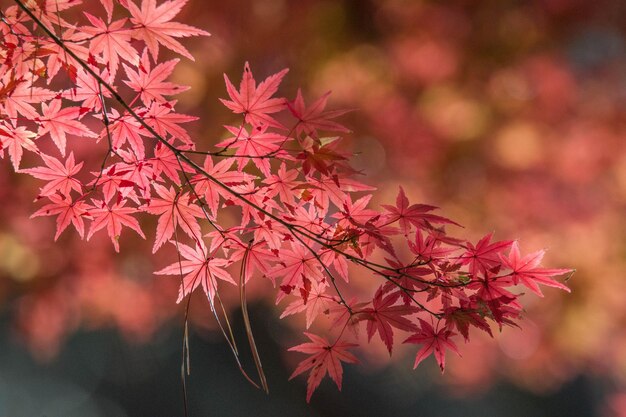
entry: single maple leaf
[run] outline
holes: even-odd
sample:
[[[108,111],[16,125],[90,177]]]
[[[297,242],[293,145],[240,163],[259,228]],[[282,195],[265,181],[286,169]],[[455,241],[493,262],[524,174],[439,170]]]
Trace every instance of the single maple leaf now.
[[[453,252],[458,248],[445,245],[443,245],[441,240],[434,238],[430,232],[425,239],[421,230],[417,228],[415,235],[415,243],[409,240],[408,243],[409,249],[417,256],[416,260],[429,262],[433,259],[444,258]]]
[[[390,213],[390,217],[388,221],[392,222],[399,221],[401,228],[405,234],[408,234],[412,225],[418,228],[427,228],[427,223],[446,224],[453,224],[460,227],[458,223],[441,216],[431,214],[427,213],[438,208],[437,207],[423,204],[414,204],[409,206],[409,201],[404,192],[403,188],[399,186],[399,192],[396,199],[396,206],[384,205],[382,206]]]
[[[513,244],[512,240],[501,241],[490,243],[493,233],[491,233],[481,238],[475,247],[472,243],[467,242],[467,251],[462,254],[459,259],[463,265],[468,264],[470,272],[474,277],[480,272],[485,272],[501,263],[500,254],[507,249]]]
[[[30,104],[42,103],[57,96],[56,92],[39,87],[34,87],[31,83],[24,80],[16,80],[16,84],[14,89],[0,101],[3,109],[2,113],[6,114],[12,119],[17,119],[19,114],[28,119],[33,120],[37,119],[39,115],[35,108]]]
[[[165,242],[171,238],[177,225],[194,240],[199,241],[201,236],[201,228],[196,218],[200,218],[204,216],[202,209],[197,205],[190,202],[190,195],[187,193],[178,194],[172,186],[168,189],[159,184],[153,184],[154,189],[161,198],[155,198],[151,199],[148,205],[143,208],[146,212],[160,216],[158,221],[155,242],[153,248],[154,254]]]
[[[49,133],[54,142],[60,151],[62,156],[65,156],[66,142],[66,134],[70,134],[85,137],[97,137],[97,135],[89,130],[85,125],[77,120],[81,113],[80,107],[62,107],[61,99],[53,99],[49,105],[42,103],[42,115],[39,119],[40,125],[38,132],[39,136]]]
[[[280,263],[273,268],[267,275],[273,280],[277,277],[284,277],[280,285],[295,288],[301,288],[303,285],[303,277],[306,277],[317,282],[322,281],[324,278],[319,268],[319,264],[315,256],[305,247],[301,244],[291,242],[292,250],[284,249],[280,249]]]
[[[245,280],[246,284],[256,271],[257,271],[264,275],[270,270],[272,264],[276,263],[279,259],[276,254],[269,250],[265,242],[263,241],[256,241],[256,243],[248,245],[242,243],[238,237],[231,237],[231,242],[234,242],[234,247],[233,251],[229,253],[229,259],[231,262],[235,262],[243,258],[247,254],[246,266],[244,272]]]
[[[281,202],[294,205],[294,200],[298,197],[294,191],[294,188],[300,183],[297,179],[299,175],[298,171],[294,169],[287,170],[285,163],[282,162],[276,174],[272,174],[266,177],[263,181],[268,187],[268,197],[272,198],[277,195],[280,197]]]
[[[469,329],[471,325],[484,331],[493,337],[491,329],[484,316],[480,314],[478,310],[470,308],[469,303],[466,301],[461,303],[461,307],[452,307],[446,308],[444,313],[447,325],[451,329],[453,325],[461,334],[467,343],[469,340]]]
[[[554,269],[538,268],[546,251],[541,250],[534,252],[523,257],[520,254],[519,247],[517,242],[513,242],[508,258],[500,255],[503,266],[512,270],[511,275],[514,284],[521,283],[539,296],[544,297],[538,284],[554,287],[570,292],[570,288],[550,277],[573,273],[573,269]]]
[[[278,151],[285,140],[285,136],[275,133],[266,133],[267,125],[252,128],[249,134],[244,127],[238,128],[230,126],[225,127],[236,137],[230,137],[219,143],[216,146],[236,149],[235,153],[238,170],[241,171],[251,159],[266,177],[270,176],[270,155]]]
[[[450,338],[456,334],[444,326],[436,331],[431,324],[422,319],[418,319],[421,325],[419,331],[405,340],[404,343],[422,344],[424,346],[417,352],[414,364],[414,369],[426,358],[433,353],[442,373],[444,372],[445,364],[445,353],[446,349],[450,350],[461,356],[456,345]]]
[[[87,109],[96,113],[101,111],[103,97],[111,98],[111,94],[106,88],[101,88],[98,80],[81,68],[77,70],[75,83],[76,85],[63,93],[63,97],[76,102],[82,102],[80,106],[82,113]],[[112,80],[107,70],[104,70],[104,72],[98,75],[108,83]]]
[[[57,228],[54,240],[56,241],[60,235],[67,227],[71,223],[72,223],[82,239],[84,235],[84,217],[89,215],[88,211],[89,207],[83,200],[74,201],[70,198],[57,194],[53,194],[48,197],[52,203],[46,205],[31,215],[31,218],[42,216],[48,216],[57,215]]]
[[[323,176],[318,179],[314,177],[307,177],[307,181],[303,186],[307,187],[312,197],[315,201],[317,206],[321,208],[324,216],[329,207],[329,202],[332,202],[337,208],[342,209],[349,193],[355,192],[376,190],[376,188],[361,183],[353,179],[336,176]]]
[[[335,118],[348,112],[350,110],[338,110],[323,112],[327,102],[330,91],[326,93],[307,108],[305,105],[300,89],[298,89],[296,99],[292,102],[287,102],[287,105],[292,114],[298,119],[298,123],[296,127],[296,134],[304,133],[313,137],[318,137],[317,131],[319,130],[349,133],[349,129],[331,119]]]
[[[393,341],[393,327],[407,331],[416,331],[418,327],[404,316],[416,313],[418,310],[411,306],[405,304],[393,305],[399,300],[401,292],[397,291],[385,294],[382,285],[377,291],[372,301],[372,307],[363,309],[362,312],[368,314],[367,328],[368,342],[377,331],[381,339],[385,344],[391,356]]]
[[[302,152],[297,155],[297,159],[302,160],[302,168],[305,175],[312,175],[316,171],[328,177],[338,165],[343,161],[347,161],[348,158],[346,154],[338,150],[339,137],[323,138],[316,140],[308,136],[301,142]]]
[[[144,128],[131,116],[127,114],[121,116],[115,109],[111,109],[111,111],[108,115],[108,119],[112,121],[108,129],[103,129],[98,138],[106,138],[110,134],[111,144],[114,150],[118,150],[128,142],[130,148],[139,160],[144,159],[145,155],[145,145],[144,147],[142,136],[150,136],[150,133]]]
[[[242,192],[241,187],[255,178],[254,176],[243,172],[229,170],[235,161],[233,158],[227,158],[220,161],[215,165],[210,155],[205,158],[203,166],[203,170],[213,178],[237,192]],[[203,174],[198,174],[192,178],[191,182],[195,185],[197,194],[204,196],[207,204],[213,216],[216,217],[219,208],[220,196],[227,199],[232,197],[231,193],[218,185]]]
[[[154,101],[165,103],[164,95],[174,95],[180,93],[189,89],[189,87],[175,84],[171,82],[165,81],[171,74],[179,60],[175,59],[161,63],[151,69],[150,61],[148,57],[147,51],[144,51],[141,62],[136,71],[123,63],[124,70],[128,78],[128,81],[124,81],[131,89],[139,93],[142,101],[147,107]]]
[[[51,39],[46,39],[42,42],[41,47],[50,52],[46,64],[47,84],[50,84],[59,72],[62,67],[73,82],[75,80],[77,68],[82,67],[75,59],[66,52],[66,48],[73,52],[82,62],[89,62],[89,49],[84,44],[85,35],[73,25],[67,23],[63,26],[70,28],[58,35],[63,41],[63,48]],[[54,27],[58,24],[59,13],[54,12]],[[55,5],[51,5],[51,10],[55,9]]]
[[[86,12],[83,12],[90,22],[92,26],[84,26],[80,27],[81,32],[90,37],[89,46],[89,50],[92,55],[101,55],[103,61],[107,67],[112,79],[114,79],[119,66],[120,58],[124,59],[134,65],[139,65],[139,57],[136,49],[131,45],[132,35],[132,29],[125,27],[128,18],[120,19],[110,23],[106,23],[101,19]]]
[[[156,0],[143,0],[141,4],[141,10],[136,6],[132,0],[127,0],[121,3],[121,4],[128,9],[132,16],[131,21],[135,27],[134,32],[134,37],[144,40],[155,62],[158,58],[159,44],[194,61],[193,57],[183,45],[174,38],[204,35],[205,36],[211,35],[207,32],[188,25],[171,21],[180,11],[187,2],[187,0],[175,0],[167,1],[158,6],[156,4]]]
[[[238,92],[226,74],[224,74],[227,91],[231,100],[220,99],[221,102],[235,113],[243,113],[245,118],[245,122],[254,125],[267,125],[280,128],[285,128],[269,115],[280,111],[284,109],[286,105],[285,99],[281,98],[270,98],[277,90],[288,69],[284,69],[281,71],[268,77],[257,86],[248,62],[244,64],[244,71],[239,91]]]
[[[179,124],[186,123],[197,120],[198,117],[181,114],[173,111],[176,101],[164,102],[153,101],[147,111],[142,111],[138,112],[148,125],[154,129],[161,137],[165,138],[168,133],[174,138],[178,139],[184,143],[189,149],[195,148],[195,143],[184,128],[180,127]]]
[[[281,319],[287,316],[306,311],[306,328],[308,329],[319,314],[323,312],[329,314],[332,301],[334,305],[335,298],[325,293],[329,285],[324,281],[320,282],[313,282],[306,298],[299,296],[286,307],[280,317]]]
[[[111,206],[107,205],[104,201],[96,200],[92,200],[94,208],[89,211],[93,218],[89,232],[87,236],[87,241],[97,231],[106,227],[109,236],[114,246],[116,252],[119,252],[119,240],[123,226],[127,226],[133,230],[143,238],[145,238],[137,219],[130,215],[138,211],[138,209],[133,207],[125,207],[126,200],[117,201]]]
[[[518,297],[506,289],[514,285],[510,276],[500,276],[493,272],[489,271],[484,272],[472,277],[471,281],[467,284],[466,289],[477,290],[476,295],[483,300],[492,300],[499,299],[503,297],[512,299],[516,299]]]
[[[23,154],[23,148],[32,152],[38,152],[37,146],[35,144],[32,139],[38,136],[35,132],[27,131],[25,127],[21,126],[15,128],[0,121],[0,149],[7,149],[13,166],[15,171],[19,171],[19,167]],[[4,154],[2,151],[2,157]]]
[[[175,153],[165,146],[160,142],[158,142],[154,150],[154,157],[149,159],[151,165],[153,169],[153,174],[155,178],[164,177],[169,179],[178,184],[180,181],[179,171],[183,168],[186,173],[196,172],[187,164],[179,160]]]
[[[290,378],[291,380],[296,376],[310,369],[311,369],[307,383],[307,402],[309,402],[313,393],[319,385],[323,377],[328,374],[341,391],[343,371],[341,362],[354,363],[358,363],[358,359],[353,354],[347,351],[349,348],[357,346],[356,344],[337,341],[333,344],[329,343],[327,339],[308,332],[303,333],[312,341],[309,343],[304,343],[290,348],[289,351],[295,351],[313,355],[300,362]]]
[[[232,277],[224,268],[232,263],[227,259],[210,257],[202,240],[199,240],[200,244],[196,244],[195,249],[184,244],[172,242],[177,248],[180,254],[185,260],[178,262],[172,264],[154,273],[161,275],[176,275],[187,274],[183,277],[179,293],[177,303],[181,302],[185,296],[192,293],[197,287],[201,285],[211,304],[217,291],[217,278],[235,285],[237,284]]]
[[[19,172],[29,174],[36,178],[49,181],[40,191],[40,196],[48,196],[58,191],[65,196],[69,196],[72,189],[80,193],[82,192],[82,183],[74,177],[82,168],[83,162],[76,164],[73,152],[71,152],[64,165],[57,159],[42,153],[40,155],[47,167],[38,167],[20,170]]]
[[[87,186],[94,186],[97,181],[98,186],[102,188],[102,192],[104,196],[104,201],[108,202],[114,197],[132,200],[136,205],[140,205],[139,199],[135,190],[136,184],[133,182],[125,179],[127,172],[122,171],[118,172],[119,164],[115,164],[101,171],[92,172],[94,178]]]

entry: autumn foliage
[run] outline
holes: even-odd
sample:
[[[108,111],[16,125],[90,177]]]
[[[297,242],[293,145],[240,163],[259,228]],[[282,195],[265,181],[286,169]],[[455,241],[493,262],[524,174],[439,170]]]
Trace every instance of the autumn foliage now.
[[[309,371],[307,401],[327,374],[341,389],[343,363],[358,362],[351,350],[359,347],[358,329],[364,329],[368,339],[380,338],[391,355],[396,343],[416,344],[415,367],[432,354],[443,373],[447,350],[458,354],[457,343],[470,341],[472,327],[492,335],[492,328],[515,326],[523,309],[518,296],[527,289],[542,297],[540,285],[570,290],[555,277],[567,276],[572,270],[542,268],[543,250],[522,256],[517,241],[495,239],[491,233],[474,243],[460,237],[460,225],[438,213],[435,206],[411,202],[399,186],[396,201],[378,208],[369,205],[373,190],[350,165],[350,155],[342,146],[342,136],[350,132],[339,119],[346,111],[326,109],[329,93],[309,102],[298,89],[295,98],[280,97],[279,89],[287,69],[262,79],[245,63],[240,82],[225,75],[226,95],[220,100],[234,115],[225,127],[225,137],[209,150],[184,128],[197,117],[176,112],[176,95],[191,87],[167,81],[179,59],[163,60],[163,48],[193,60],[179,38],[209,35],[206,31],[174,21],[186,0],[157,1],[108,0],[66,20],[66,11],[81,3],[77,0],[20,1],[2,12],[0,24],[0,142],[14,169],[42,181],[34,217],[53,217],[56,222],[56,239],[69,227],[88,240],[97,233],[106,233],[116,251],[124,250],[124,235],[131,231],[153,242],[153,254],[168,244],[176,248],[179,258],[154,273],[181,280],[177,303],[201,288],[216,319],[223,320],[219,291],[224,285],[239,286],[245,312],[245,286],[252,280],[269,280],[276,289],[276,300],[284,311],[281,317],[303,313],[306,329],[323,316],[328,332],[323,336],[306,331],[309,341],[289,349],[309,355],[297,366],[292,377]],[[99,164],[88,166],[72,150],[78,141],[108,144]],[[351,287],[350,276],[355,270],[380,284],[372,295]],[[221,219],[235,210],[238,223],[226,226]],[[253,348],[261,385],[265,385],[260,359]],[[156,229],[147,228],[145,219],[156,215]],[[253,332],[246,320],[250,344],[254,346]]]

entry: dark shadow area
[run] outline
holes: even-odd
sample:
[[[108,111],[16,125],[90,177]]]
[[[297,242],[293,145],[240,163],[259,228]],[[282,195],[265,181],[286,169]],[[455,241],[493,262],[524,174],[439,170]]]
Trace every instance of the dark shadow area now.
[[[282,357],[284,350],[272,337],[279,330],[268,309],[257,306],[251,312],[255,334],[271,390],[269,396],[251,386],[240,374],[228,348],[217,336],[201,337],[192,330],[190,335],[191,375],[188,380],[189,416],[333,416],[508,417],[581,417],[598,416],[602,401],[601,384],[589,377],[582,376],[562,386],[560,390],[548,396],[538,396],[501,381],[483,395],[465,399],[454,396],[436,380],[428,380],[428,366],[417,370],[389,368],[377,373],[362,374],[357,366],[345,368],[343,392],[338,392],[330,380],[324,380],[308,406],[305,401],[305,378],[288,381],[291,370],[287,369]],[[128,346],[115,331],[79,332],[70,339],[59,356],[49,364],[39,364],[10,337],[7,323],[3,320],[0,345],[0,416],[15,417],[79,417],[184,416],[181,377],[181,351],[182,331],[178,328],[162,332],[152,343],[141,346]],[[242,356],[247,358],[245,338],[238,334]],[[235,317],[234,329],[242,329],[240,317]],[[251,375],[255,375],[251,363],[244,363]]]

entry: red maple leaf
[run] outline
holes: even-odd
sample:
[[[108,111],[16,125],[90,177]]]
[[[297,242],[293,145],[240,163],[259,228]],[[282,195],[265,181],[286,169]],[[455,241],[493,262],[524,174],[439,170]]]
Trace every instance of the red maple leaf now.
[[[292,114],[297,118],[299,123],[296,127],[296,133],[299,134],[302,132],[313,137],[317,137],[317,130],[333,131],[349,133],[349,129],[331,119],[335,118],[348,112],[350,110],[338,110],[323,112],[330,94],[330,90],[307,108],[305,105],[300,89],[298,89],[296,99],[292,102],[287,102],[288,107]]]
[[[294,187],[300,183],[297,181],[298,175],[298,171],[294,169],[288,170],[287,169],[285,164],[282,162],[276,174],[272,174],[266,177],[263,181],[267,185],[268,189],[267,195],[270,199],[278,194],[281,202],[289,204],[294,204],[294,198],[298,197],[294,191]]]
[[[337,149],[340,142],[338,137],[327,138],[323,138],[316,140],[310,137],[306,137],[301,143],[302,151],[296,158],[303,160],[302,167],[303,171],[307,176],[313,170],[317,171],[326,176],[332,172],[334,167],[338,166],[341,162],[348,160],[347,155]]]
[[[71,152],[64,165],[57,159],[42,153],[40,155],[47,167],[37,167],[28,169],[20,170],[20,172],[29,174],[36,178],[49,181],[40,191],[40,196],[48,196],[55,193],[58,190],[62,195],[69,196],[72,189],[80,193],[82,192],[82,183],[74,177],[80,170],[83,166],[83,162],[76,164],[73,152]]]
[[[107,89],[101,88],[98,80],[80,68],[76,74],[76,85],[71,89],[64,92],[63,97],[73,101],[82,101],[81,106],[81,111],[88,109],[98,113],[101,109],[103,97],[111,97],[111,93]],[[113,79],[109,75],[108,71],[104,70],[102,74],[99,74],[102,79],[109,82]]]
[[[156,62],[158,58],[159,44],[184,56],[193,61],[193,57],[183,45],[174,38],[179,37],[199,36],[200,35],[209,36],[211,35],[207,32],[185,24],[171,21],[180,11],[187,2],[187,0],[175,0],[167,1],[158,6],[156,4],[156,0],[143,0],[141,4],[141,10],[136,6],[132,0],[128,0],[120,3],[128,9],[132,16],[131,21],[135,26],[134,36],[144,41]]]
[[[8,95],[3,97],[3,102],[0,103],[4,109],[3,113],[7,114],[12,120],[17,119],[18,113],[28,119],[36,119],[39,115],[35,109],[30,103],[40,103],[53,98],[59,93],[39,87],[33,87],[30,83],[23,80],[15,80],[15,87]]]
[[[143,112],[139,112],[140,116],[144,118],[145,122],[157,132],[161,137],[165,138],[168,133],[173,137],[180,140],[188,147],[192,148],[196,145],[186,130],[178,124],[185,123],[197,120],[198,117],[181,114],[173,111],[176,101],[162,102],[153,101],[147,111]]]
[[[281,81],[288,71],[288,68],[281,71],[268,77],[257,86],[248,62],[245,62],[244,71],[239,91],[238,92],[225,73],[224,75],[227,91],[231,100],[220,99],[223,104],[235,113],[243,113],[245,117],[245,121],[253,125],[267,124],[267,125],[281,128],[284,127],[268,114],[276,113],[284,109],[286,105],[285,99],[281,98],[270,98],[276,92]]]
[[[161,63],[151,69],[150,62],[146,51],[143,52],[141,62],[136,71],[123,63],[124,70],[128,78],[128,81],[124,81],[130,88],[139,93],[142,101],[148,107],[152,101],[165,102],[164,95],[174,95],[186,91],[189,87],[175,84],[171,82],[165,81],[171,74],[179,60],[175,59]]]
[[[290,348],[289,351],[296,351],[312,355],[298,364],[296,369],[290,377],[291,380],[296,376],[310,369],[311,371],[307,383],[307,402],[309,402],[312,395],[321,382],[322,379],[327,373],[341,391],[343,371],[341,361],[349,363],[357,363],[358,359],[351,353],[346,350],[357,345],[356,344],[337,341],[331,345],[325,338],[307,332],[303,333],[312,341],[309,343],[304,343]]]
[[[404,316],[416,313],[417,309],[406,304],[394,305],[400,297],[401,292],[397,291],[385,294],[382,285],[377,291],[372,302],[372,307],[361,310],[368,315],[367,328],[368,340],[370,340],[377,331],[391,355],[393,344],[393,327],[403,330],[410,331],[416,331],[418,327]]]
[[[328,284],[324,281],[320,282],[312,282],[310,291],[307,294],[307,298],[299,296],[286,307],[280,318],[295,314],[306,310],[306,328],[308,329],[319,314],[323,312],[329,313],[331,304],[331,301],[334,301],[334,297],[326,294],[326,289],[328,288]]]
[[[35,133],[27,130],[22,126],[15,128],[0,121],[0,150],[8,149],[8,152],[15,171],[18,171],[23,154],[23,148],[32,152],[37,152],[37,147],[32,139],[38,136]],[[4,152],[2,152],[2,156],[4,156]]]
[[[319,264],[315,256],[311,254],[307,248],[299,244],[292,244],[292,250],[285,249],[281,249],[280,254],[280,263],[273,268],[268,274],[273,281],[276,277],[284,277],[280,285],[295,288],[301,288],[303,285],[303,276],[311,280],[319,282],[323,280],[323,276],[319,268]]]
[[[450,339],[455,333],[443,326],[441,329],[435,330],[432,325],[423,319],[419,319],[421,326],[420,330],[405,340],[404,343],[422,344],[424,346],[417,352],[414,364],[414,369],[426,358],[433,352],[442,373],[444,372],[445,364],[445,353],[446,349],[450,350],[460,355],[454,342]]]
[[[66,134],[71,134],[84,137],[97,137],[97,135],[89,130],[85,125],[77,120],[80,115],[81,111],[80,107],[62,107],[62,103],[61,99],[53,99],[49,105],[42,103],[42,115],[39,120],[41,125],[38,131],[39,137],[49,132],[51,137],[63,156],[65,156],[66,140]]]
[[[111,206],[107,205],[104,201],[96,200],[92,200],[94,207],[89,213],[94,217],[87,237],[87,241],[97,231],[106,227],[109,236],[114,246],[116,252],[119,252],[119,240],[121,233],[122,227],[126,226],[138,233],[141,237],[145,239],[145,237],[136,218],[130,215],[139,211],[133,207],[125,207],[126,200],[116,202]]]
[[[546,251],[541,250],[534,252],[523,257],[520,254],[519,247],[517,242],[513,242],[508,257],[500,256],[503,266],[512,270],[511,275],[514,284],[521,283],[539,296],[544,297],[538,284],[559,288],[564,290],[570,292],[569,288],[563,284],[551,278],[551,277],[570,273],[574,271],[570,269],[554,269],[538,268]]]
[[[184,297],[191,293],[200,285],[211,302],[217,291],[217,278],[236,285],[231,275],[224,268],[232,263],[224,258],[215,258],[208,255],[207,250],[201,239],[194,249],[184,244],[172,242],[177,248],[180,254],[185,260],[178,262],[172,264],[154,273],[161,275],[177,275],[186,274],[182,279],[182,283],[179,292],[177,303],[180,303]]]
[[[423,204],[414,204],[409,206],[409,201],[404,192],[401,186],[396,199],[396,206],[386,205],[382,205],[386,210],[390,212],[390,222],[399,221],[400,226],[405,234],[408,234],[412,225],[418,228],[425,228],[427,223],[448,224],[461,225],[444,217],[427,213],[438,208],[437,207]]]
[[[276,254],[267,249],[267,246],[264,241],[259,241],[256,243],[249,245],[244,245],[237,237],[231,237],[232,241],[236,242],[234,250],[229,256],[230,262],[235,262],[243,258],[247,254],[246,266],[244,272],[245,280],[246,284],[257,270],[264,275],[270,270],[271,265],[275,263],[278,259]]]
[[[145,148],[143,142],[142,136],[148,136],[151,134],[137,122],[133,117],[127,114],[121,117],[116,109],[112,109],[108,116],[109,120],[112,122],[108,130],[104,128],[100,135],[100,138],[110,136],[113,149],[116,150],[120,148],[127,142],[133,152],[140,160],[144,158],[145,154]]]
[[[154,254],[165,242],[171,238],[177,225],[181,227],[189,236],[197,241],[200,241],[201,230],[196,217],[203,217],[204,213],[200,207],[190,202],[190,198],[189,194],[185,193],[179,195],[172,186],[168,189],[159,184],[153,184],[155,190],[161,198],[151,199],[148,205],[144,207],[145,211],[156,215],[160,215],[157,226],[155,242],[153,248]]]
[[[31,215],[31,218],[42,216],[48,216],[57,215],[57,228],[54,240],[56,241],[60,235],[67,227],[72,222],[82,239],[84,235],[84,223],[83,216],[89,216],[87,209],[90,207],[82,200],[74,201],[70,198],[57,194],[53,194],[48,197],[52,202],[46,205]]]
[[[471,325],[484,331],[493,337],[491,329],[484,316],[480,314],[478,310],[470,308],[469,301],[461,302],[461,307],[450,307],[445,310],[445,317],[448,327],[452,328],[453,325],[461,334],[467,343],[469,340],[469,329]]]
[[[83,26],[79,29],[84,33],[90,36],[90,40],[89,49],[91,54],[96,55],[101,54],[102,60],[107,66],[112,79],[114,79],[119,65],[120,57],[134,65],[138,65],[139,61],[137,50],[131,44],[132,36],[132,29],[124,27],[128,19],[124,18],[110,23],[106,23],[101,19],[86,12],[83,12],[90,22],[92,26]]]
[[[507,249],[513,244],[513,240],[500,241],[489,244],[494,233],[490,233],[482,238],[475,246],[471,243],[467,241],[467,251],[462,254],[459,258],[462,264],[469,264],[470,273],[475,277],[480,272],[485,272],[489,269],[501,264],[500,254]]]
[[[207,156],[203,165],[203,170],[213,178],[235,191],[239,192],[241,186],[256,178],[246,173],[237,171],[228,171],[234,162],[234,158],[228,158],[221,160],[215,165],[211,156]],[[195,185],[197,194],[204,196],[206,203],[214,217],[216,218],[219,207],[220,196],[227,198],[231,198],[233,194],[218,185],[203,174],[199,174],[193,177],[192,182]]]
[[[285,141],[285,136],[274,133],[266,133],[267,125],[252,128],[249,134],[244,127],[238,128],[230,126],[225,127],[236,137],[230,137],[215,145],[219,147],[236,148],[235,154],[238,168],[241,172],[251,158],[253,162],[266,177],[271,175],[270,170],[270,161],[269,156],[280,149],[281,144]]]

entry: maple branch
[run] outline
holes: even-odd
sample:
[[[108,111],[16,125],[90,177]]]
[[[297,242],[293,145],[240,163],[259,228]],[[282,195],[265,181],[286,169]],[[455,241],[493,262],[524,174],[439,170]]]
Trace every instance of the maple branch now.
[[[98,82],[99,88],[103,87],[108,90],[116,101],[144,128],[148,131],[153,138],[173,152],[181,169],[184,181],[189,187],[199,203],[206,220],[223,236],[224,232],[211,220],[206,209],[206,204],[197,193],[183,166],[183,162],[187,164],[197,172],[241,201],[287,228],[293,237],[297,239],[315,258],[327,274],[335,291],[350,314],[354,313],[340,291],[335,278],[331,272],[314,249],[304,241],[303,237],[309,239],[334,252],[360,265],[382,277],[396,286],[402,291],[421,309],[436,317],[440,317],[441,313],[435,313],[416,300],[411,293],[382,271],[387,270],[397,273],[428,285],[443,286],[447,285],[419,279],[387,266],[353,256],[339,249],[336,244],[331,244],[327,238],[319,238],[307,230],[303,230],[297,226],[287,222],[263,208],[208,173],[194,161],[185,155],[186,150],[179,149],[164,138],[141,117],[131,107],[109,84],[86,63],[65,45],[64,41],[43,24],[21,0],[14,0],[42,29],[65,53],[71,57],[88,73]],[[237,141],[243,130],[243,123],[234,139],[215,156],[227,156],[219,154],[224,152]],[[288,132],[277,152],[281,150],[283,145],[290,136]],[[293,132],[301,122],[299,120],[289,132]],[[234,352],[237,355],[235,347]]]
[[[292,234],[292,235],[300,240],[302,238],[296,236],[295,231],[305,237],[346,257],[351,256],[329,245],[306,232],[301,231],[293,225],[283,220],[279,217],[264,209],[234,190],[211,175],[177,148],[160,135],[136,113],[116,91],[99,75],[86,63],[67,47],[61,39],[43,24],[21,0],[14,0],[22,10],[26,12],[41,28],[48,36],[70,56],[101,85],[110,92],[115,100],[144,128],[159,142],[165,146],[176,155],[176,157],[185,162],[198,173],[204,176],[215,184],[228,192],[241,201],[286,227]],[[312,254],[321,262],[321,260],[312,248],[308,247]],[[331,276],[331,280],[337,289],[333,278]]]

